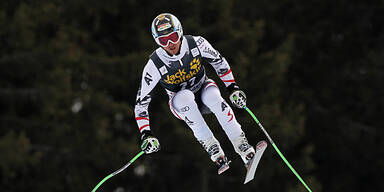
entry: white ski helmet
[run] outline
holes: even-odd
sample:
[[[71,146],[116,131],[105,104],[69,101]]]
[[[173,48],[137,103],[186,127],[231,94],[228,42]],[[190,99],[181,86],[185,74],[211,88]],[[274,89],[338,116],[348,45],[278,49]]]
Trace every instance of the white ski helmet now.
[[[173,15],[169,13],[163,13],[159,15],[153,20],[151,27],[152,33],[152,35],[158,45],[164,47],[168,46],[169,42],[170,41],[174,43],[176,43],[182,38],[183,34],[183,32],[181,24],[179,20]],[[176,32],[175,35],[171,33]]]

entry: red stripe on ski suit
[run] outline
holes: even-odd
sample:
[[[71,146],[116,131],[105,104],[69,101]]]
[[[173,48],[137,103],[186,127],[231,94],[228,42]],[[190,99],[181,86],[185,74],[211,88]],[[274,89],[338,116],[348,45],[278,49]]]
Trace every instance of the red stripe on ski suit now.
[[[206,89],[211,86],[216,86],[217,87],[216,83],[214,82],[210,82],[208,83],[207,83],[204,89]]]
[[[136,120],[148,120],[149,122],[149,119],[145,117],[136,117]]]
[[[173,98],[172,98],[169,103],[170,108],[173,112],[173,114],[177,116],[178,119],[183,120],[179,115],[175,109],[173,108],[171,103],[172,103]]]
[[[229,74],[230,72],[231,74],[231,69],[229,69],[229,71],[224,74],[218,77],[220,77],[221,78]]]
[[[148,124],[144,125],[138,129],[140,130],[140,131],[146,127],[150,125]]]

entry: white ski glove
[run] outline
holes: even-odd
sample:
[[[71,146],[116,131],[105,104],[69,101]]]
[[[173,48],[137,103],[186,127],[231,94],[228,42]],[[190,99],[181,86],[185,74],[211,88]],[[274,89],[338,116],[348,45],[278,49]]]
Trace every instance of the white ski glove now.
[[[238,108],[242,108],[246,107],[246,96],[244,92],[240,90],[238,85],[234,83],[233,83],[227,87],[227,91],[230,93],[230,97],[229,97],[231,102],[234,106]]]
[[[150,131],[144,131],[142,134],[141,141],[142,139],[141,149],[147,154],[153,153],[159,151],[160,149],[160,144],[157,138],[154,137]]]
[[[233,105],[238,108],[242,108],[246,107],[246,96],[244,92],[240,90],[235,90],[230,96],[230,100]]]

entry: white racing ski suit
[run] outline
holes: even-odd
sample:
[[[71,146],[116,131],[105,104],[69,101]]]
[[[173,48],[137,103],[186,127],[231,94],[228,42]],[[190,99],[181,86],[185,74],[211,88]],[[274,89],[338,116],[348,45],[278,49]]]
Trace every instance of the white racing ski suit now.
[[[154,51],[143,70],[141,84],[137,96],[135,108],[135,116],[140,132],[150,131],[150,123],[148,108],[151,98],[150,93],[159,82],[165,89],[169,97],[169,103],[170,109],[176,117],[186,122],[193,132],[194,136],[203,146],[210,155],[211,160],[215,162],[217,158],[225,155],[219,143],[204,120],[202,113],[206,113],[213,112],[217,118],[224,131],[234,146],[236,152],[239,153],[246,164],[246,155],[250,152],[254,151],[253,147],[249,145],[241,128],[229,104],[222,98],[219,90],[215,82],[207,77],[203,63],[209,63],[215,70],[217,74],[227,88],[235,81],[229,65],[225,59],[213,48],[209,42],[202,37],[185,35],[181,40],[180,51],[178,55],[169,55],[163,48],[159,48]]]

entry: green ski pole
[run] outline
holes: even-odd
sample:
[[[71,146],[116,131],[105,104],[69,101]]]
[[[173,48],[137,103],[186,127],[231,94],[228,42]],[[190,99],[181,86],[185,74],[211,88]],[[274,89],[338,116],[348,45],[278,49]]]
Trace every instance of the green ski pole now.
[[[96,186],[92,191],[92,192],[96,192],[96,191],[105,181],[114,176],[118,174],[124,170],[138,158],[143,154],[144,154],[144,151],[141,151],[141,152],[137,154],[134,158],[131,159],[128,163],[118,170],[112,173],[106,177],[96,185]]]
[[[259,121],[256,117],[250,110],[249,108],[245,107],[244,108],[253,118],[262,130],[274,148],[286,164],[290,169],[296,176],[301,182],[309,192],[313,192],[311,190],[300,176],[286,159],[277,147],[267,132]]]

